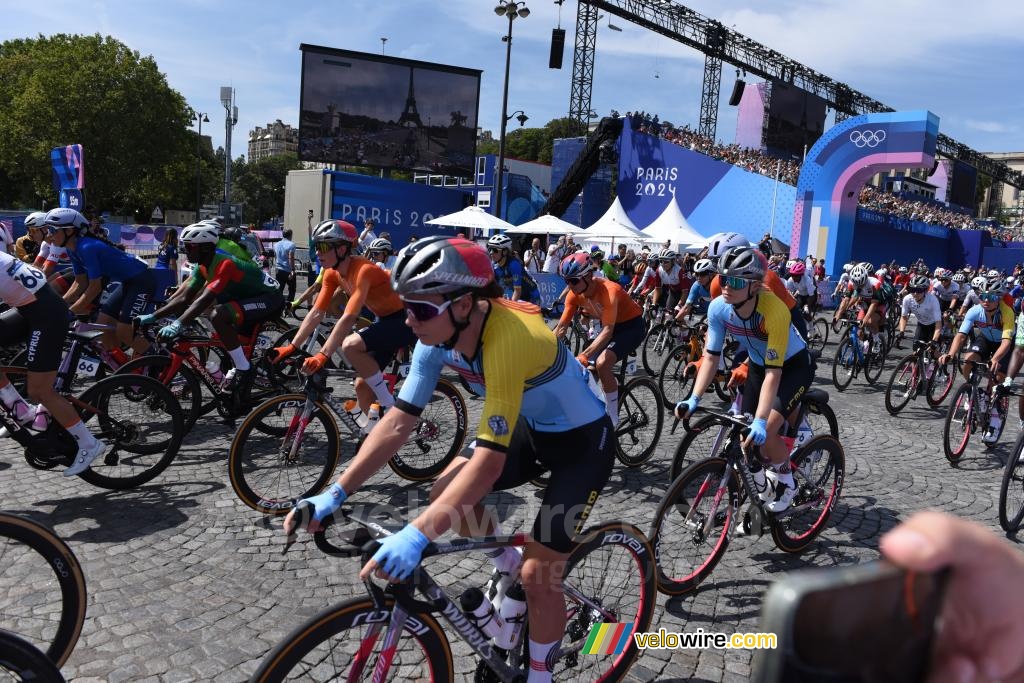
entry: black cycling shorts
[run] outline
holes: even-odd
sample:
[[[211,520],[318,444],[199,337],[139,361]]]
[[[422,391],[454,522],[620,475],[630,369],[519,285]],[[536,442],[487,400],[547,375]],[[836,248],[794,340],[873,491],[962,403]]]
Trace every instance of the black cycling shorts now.
[[[114,318],[121,323],[130,323],[132,319],[145,313],[149,304],[152,300],[157,287],[155,274],[152,270],[148,269],[131,279],[120,283],[121,287],[101,304],[100,312]]]
[[[949,310],[952,302],[952,300],[945,300],[940,298],[938,301],[939,303],[940,312],[944,313]]]
[[[27,340],[27,369],[31,372],[53,372],[57,370],[62,359],[63,346],[68,330],[69,309],[65,301],[48,285],[35,292],[36,301],[21,307],[9,309],[0,314],[0,345],[8,345]]]
[[[772,409],[787,417],[798,404],[800,399],[810,387],[813,380],[813,368],[806,348],[785,362],[782,368],[782,376]],[[749,366],[748,377],[743,388],[743,399],[742,412],[756,415],[762,385],[765,377],[765,367],[751,362]]]
[[[915,330],[914,341],[930,342],[933,338],[935,331],[936,322],[929,325],[918,323]]]
[[[614,352],[618,360],[622,360],[635,351],[643,341],[646,334],[646,327],[642,317],[638,316],[630,320],[622,323],[616,323],[613,328],[611,340],[605,348]]]
[[[1001,341],[993,342],[978,334],[968,348],[969,352],[978,354],[984,363],[989,363],[993,355],[1001,344]],[[1010,358],[1013,354],[1009,352],[1004,355],[999,364],[999,371],[1003,373],[1007,373]]]
[[[676,285],[661,285],[661,299],[660,304],[668,311],[672,311],[679,304],[682,292],[678,290]]]
[[[392,361],[399,350],[406,347],[410,349],[415,345],[417,339],[411,328],[405,324],[406,315],[403,309],[390,315],[379,318],[369,326],[357,332],[360,336],[369,354],[373,357],[382,373]]]
[[[227,306],[232,313],[239,334],[247,337],[252,335],[258,324],[276,317],[282,312],[284,305],[284,296],[278,292],[266,292],[258,296],[227,302],[223,305]]]
[[[509,445],[503,470],[493,487],[495,491],[513,489],[526,483],[549,471],[550,479],[544,493],[542,505],[530,532],[534,540],[559,553],[569,553],[577,536],[581,532],[596,501],[608,480],[614,464],[615,435],[609,418],[605,415],[592,423],[564,432],[542,432],[531,429],[523,419],[518,420]]]

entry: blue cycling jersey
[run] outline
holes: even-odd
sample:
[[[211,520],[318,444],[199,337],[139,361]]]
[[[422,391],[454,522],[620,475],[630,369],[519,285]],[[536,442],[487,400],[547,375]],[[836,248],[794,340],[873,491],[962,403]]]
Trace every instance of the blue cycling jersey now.
[[[693,306],[695,311],[703,313],[712,297],[709,291],[698,282],[695,281],[691,287],[685,304]]]
[[[725,302],[724,296],[716,297],[709,306],[707,315],[708,337],[706,348],[710,353],[721,354],[727,332],[739,341],[750,357],[752,363],[765,367],[781,367],[785,362],[805,349],[807,344],[793,326],[790,312],[783,301],[768,290],[758,292],[755,310],[749,319],[742,319],[733,306]]]
[[[965,335],[974,330],[989,342],[999,342],[1003,339],[1011,339],[1014,334],[1014,315],[1012,310],[1004,301],[1000,300],[999,305],[990,318],[986,315],[983,305],[979,303],[968,310],[958,331]]]
[[[145,262],[102,241],[89,237],[79,237],[75,250],[68,251],[74,275],[85,274],[91,281],[106,277],[112,281],[127,282],[146,270],[148,266]]]
[[[513,295],[515,287],[521,287],[521,300],[532,301],[538,298],[539,293],[531,285],[529,280],[523,276],[524,271],[522,263],[516,259],[508,258],[504,266],[492,262],[495,278],[504,291],[504,297],[511,299]]]

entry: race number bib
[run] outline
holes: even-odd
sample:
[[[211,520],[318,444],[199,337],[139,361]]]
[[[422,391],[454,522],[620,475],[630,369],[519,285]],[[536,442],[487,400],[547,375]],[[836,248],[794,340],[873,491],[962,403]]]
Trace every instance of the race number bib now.
[[[34,293],[38,291],[46,284],[46,277],[41,271],[25,263],[18,262],[8,269],[8,275],[16,282],[30,292]]]
[[[82,376],[92,377],[96,375],[100,365],[100,360],[86,356],[82,356],[79,361],[77,369],[77,373]]]
[[[278,289],[280,286],[277,280],[269,275],[269,273],[263,273],[263,281],[264,285],[270,288]]]

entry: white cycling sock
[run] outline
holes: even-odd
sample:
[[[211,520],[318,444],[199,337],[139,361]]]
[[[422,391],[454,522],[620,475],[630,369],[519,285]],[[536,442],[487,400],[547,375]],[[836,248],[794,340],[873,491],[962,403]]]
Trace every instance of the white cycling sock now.
[[[250,369],[250,364],[245,355],[243,348],[240,346],[236,348],[228,350],[228,353],[233,362],[236,369],[243,371]]]
[[[9,383],[0,388],[0,398],[6,407],[10,408],[14,405],[16,401],[22,398],[12,383]]]
[[[69,433],[74,437],[79,447],[84,448],[90,447],[94,444],[96,440],[94,436],[80,419],[76,423],[66,428]]]
[[[529,641],[530,669],[528,674],[527,683],[550,683],[552,680],[552,673],[547,662],[548,657],[552,650],[557,646],[559,641],[548,643],[538,643],[531,638]]]
[[[618,390],[605,393],[606,403],[606,409],[608,414],[611,419],[613,424],[617,425],[618,415]]]
[[[378,402],[382,408],[389,408],[394,406],[394,398],[389,390],[381,372],[378,372],[373,375],[365,379],[368,386],[372,389],[378,400]]]

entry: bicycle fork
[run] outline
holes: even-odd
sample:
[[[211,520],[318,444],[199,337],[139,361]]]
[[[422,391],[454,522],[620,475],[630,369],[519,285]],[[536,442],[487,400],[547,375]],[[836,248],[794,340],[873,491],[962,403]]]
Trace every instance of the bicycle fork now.
[[[294,462],[297,458],[298,449],[305,431],[311,421],[311,417],[315,407],[313,401],[307,398],[302,410],[295,413],[292,418],[286,431],[282,445],[282,454],[287,462]],[[288,453],[283,453],[286,448]]]

